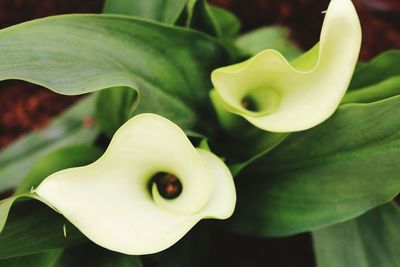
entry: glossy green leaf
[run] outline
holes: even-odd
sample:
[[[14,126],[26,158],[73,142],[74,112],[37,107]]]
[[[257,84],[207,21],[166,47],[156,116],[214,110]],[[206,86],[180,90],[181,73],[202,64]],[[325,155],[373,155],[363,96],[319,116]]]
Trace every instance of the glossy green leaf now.
[[[7,259],[0,260],[0,266],[7,267],[27,267],[25,266],[34,267],[56,267],[55,265],[60,256],[63,250],[59,249],[54,249],[56,250],[52,250],[36,254],[18,257]]]
[[[134,110],[137,98],[137,95],[135,91],[128,87],[115,87],[100,91],[98,94],[96,106],[96,120],[103,132],[104,132],[110,137],[130,118],[132,113]]]
[[[398,207],[394,203],[390,203],[375,209],[358,218],[313,232],[314,247],[316,252],[318,267],[373,267],[377,266],[382,267],[391,267],[400,266],[400,255],[398,251],[400,240],[399,232],[400,230],[400,212]]]
[[[400,51],[390,51],[382,53],[370,62],[359,64],[356,69],[349,90],[343,99],[341,104],[350,103],[365,103],[372,102],[399,95],[400,91],[400,71],[398,71],[398,67],[400,60]]]
[[[139,257],[137,256],[131,256],[113,252],[106,250],[91,243],[86,244],[77,246],[65,249],[63,254],[54,267],[141,267],[143,266]]]
[[[75,145],[58,149],[49,154],[45,156],[37,162],[28,174],[17,188],[15,194],[22,194],[28,192],[33,188],[35,188],[42,182],[44,178],[57,171],[72,167],[83,166],[91,163],[97,159],[102,155],[103,151],[96,147],[88,145]]]
[[[240,22],[238,18],[232,13],[227,10],[214,6],[208,4],[206,0],[193,0],[189,1],[187,9],[188,14],[187,25],[191,28],[207,33],[211,35],[219,37],[222,39],[231,38],[235,37],[238,33],[240,29]]]
[[[0,258],[7,258],[31,254],[43,251],[48,249],[69,246],[86,240],[75,227],[71,224],[62,216],[43,204],[31,198],[37,198],[35,194],[25,192],[36,186],[45,178],[50,174],[66,168],[81,166],[93,162],[101,155],[101,151],[97,148],[86,145],[80,145],[63,148],[55,151],[45,157],[36,164],[17,190],[19,194],[0,201]],[[66,229],[66,236],[64,236],[64,224]]]
[[[53,120],[49,125],[42,130],[30,133],[0,152],[0,192],[17,186],[36,162],[45,155],[61,147],[74,144],[92,143],[98,134],[98,127],[94,124],[88,124],[85,120],[91,121],[94,115],[94,108],[96,99],[94,95],[82,99]]]
[[[400,96],[368,104],[353,104],[343,105],[328,121],[310,130],[292,134],[273,150],[249,164],[237,177],[236,184],[238,191],[238,203],[231,225],[237,232],[265,236],[283,236],[316,229],[353,218],[370,209],[389,201],[400,192],[400,125],[398,121],[400,114]]]
[[[392,97],[400,94],[400,76],[394,76],[383,81],[357,90],[352,90],[347,93],[342,100],[341,104],[350,103],[368,103]]]
[[[34,267],[141,267],[143,266],[139,257],[135,256],[130,256],[109,251],[90,243],[71,247],[63,250],[61,249],[55,249],[31,255],[24,256],[0,260],[0,266],[9,267],[27,267],[25,266]]]
[[[23,195],[8,197],[10,198],[2,199],[0,202],[0,234],[3,229],[4,229],[10,210],[15,201],[19,199],[32,198],[36,195],[28,193]]]
[[[221,34],[218,23],[211,9],[210,5],[207,4],[206,0],[195,0],[189,1],[188,8],[188,19],[187,26],[196,30],[201,31],[213,36],[220,36]]]
[[[188,8],[188,26],[195,29],[209,34],[224,39],[234,38],[238,33],[240,29],[240,22],[236,16],[230,12],[221,8],[214,6],[208,4],[206,0],[195,0],[193,1],[189,1]]]
[[[260,28],[245,34],[241,35],[236,41],[236,45],[244,56],[252,56],[266,49],[274,49],[278,51],[284,55],[289,61],[295,59],[301,54],[301,50],[289,39],[289,29],[282,27],[275,26],[273,27],[268,27]]]
[[[101,128],[110,138],[120,126],[129,119],[135,105],[135,101],[137,98],[137,93],[128,87],[118,87],[116,88],[110,88],[99,92],[97,104],[97,115],[96,117]],[[145,1],[135,0],[106,0],[105,3],[103,13],[118,14],[135,16],[168,24],[174,24],[185,7],[187,0],[161,0],[149,0]]]
[[[210,10],[214,17],[221,36],[224,38],[234,38],[239,32],[241,25],[240,21],[234,14],[227,10],[214,6],[210,5]]]
[[[168,24],[174,24],[182,12],[188,0],[123,0],[106,0],[104,7],[104,13],[117,14],[135,16],[151,20],[162,22]]]
[[[14,204],[8,216],[6,225],[0,235],[0,259],[22,256],[42,252],[51,249],[66,247],[80,243],[87,240],[79,231],[62,216],[40,202],[33,200],[18,202]],[[5,215],[2,208],[3,204],[0,201],[0,220]],[[66,236],[64,236],[64,226],[66,230]]]
[[[360,64],[356,69],[351,83],[349,89],[357,89],[372,85],[378,83],[382,82],[392,77],[400,75],[400,51],[393,50],[381,54],[368,63]]]
[[[143,256],[143,262],[145,267],[195,267],[214,266],[213,263],[215,264],[213,255],[217,245],[216,240],[217,233],[218,228],[213,224],[214,222],[209,221],[207,222],[203,222],[193,229],[178,242],[171,247],[159,253]]]
[[[160,114],[176,122],[183,128],[190,129],[200,122],[199,116],[209,117],[207,111],[209,105],[208,92],[211,87],[209,76],[212,69],[224,63],[227,58],[226,51],[219,42],[201,33],[182,28],[176,28],[129,17],[110,15],[67,15],[46,18],[25,23],[0,31],[0,80],[9,79],[21,79],[42,85],[61,94],[79,94],[117,86],[126,86],[139,90],[137,113],[151,112]]]

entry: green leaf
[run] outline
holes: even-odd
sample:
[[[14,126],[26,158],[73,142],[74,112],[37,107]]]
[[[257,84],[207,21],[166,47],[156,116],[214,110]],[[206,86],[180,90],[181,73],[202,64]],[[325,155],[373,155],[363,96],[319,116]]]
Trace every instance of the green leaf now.
[[[0,259],[9,258],[33,254],[45,251],[50,249],[61,248],[78,244],[87,240],[79,231],[62,216],[40,202],[32,200],[24,201],[20,201],[14,204],[7,218],[7,213],[4,211],[3,206],[6,205],[3,200],[0,204],[0,227],[2,219],[6,218],[7,222],[3,230],[0,234]],[[64,236],[64,226],[66,230],[66,236]],[[6,203],[11,200],[7,199]]]
[[[134,256],[126,255],[109,251],[90,243],[82,245],[65,249],[61,257],[57,263],[55,267],[141,267],[143,266],[138,256]]]
[[[240,21],[234,14],[229,11],[215,6],[209,5],[211,12],[215,19],[215,23],[216,23],[220,33],[220,36],[224,38],[234,38],[239,32],[241,25]]]
[[[144,256],[143,259],[144,266],[149,267],[194,267],[215,266],[214,257],[217,245],[218,228],[216,227],[217,223],[215,222],[205,221],[201,222],[179,241],[171,247],[159,253]]]
[[[81,145],[68,147],[55,151],[42,159],[33,168],[17,190],[19,194],[0,201],[0,258],[7,258],[31,254],[54,248],[59,248],[72,245],[81,242],[85,240],[80,232],[62,216],[56,213],[48,207],[32,199],[33,198],[40,200],[34,193],[24,193],[37,185],[50,174],[62,169],[80,166],[93,162],[101,155],[101,151],[97,148],[87,145]],[[65,226],[67,235],[64,237],[64,228]]]
[[[67,15],[46,18],[21,24],[0,31],[0,80],[9,79],[17,79],[26,80],[46,87],[58,93],[74,95],[117,86],[127,86],[138,90],[139,105],[135,113],[153,112],[164,116],[186,129],[194,128],[196,124],[209,118],[210,105],[208,95],[211,85],[209,77],[211,70],[227,61],[227,53],[219,42],[201,33],[182,28],[171,27],[129,17],[110,15]],[[202,121],[198,116],[203,116]]]
[[[400,51],[388,51],[378,56],[369,63],[363,63],[358,65],[354,74],[349,90],[343,99],[341,104],[350,103],[368,103],[399,95],[400,91],[400,71],[398,71],[398,67],[400,60]]]
[[[370,267],[374,266],[389,267],[400,266],[400,256],[398,249],[400,242],[400,238],[399,234],[400,228],[400,214],[399,209],[394,203],[390,203],[375,209],[358,218],[342,223],[331,226],[314,232],[313,237],[317,261],[319,267]]]
[[[179,16],[182,12],[188,0],[161,0],[149,0],[145,1],[135,0],[107,0],[105,3],[103,13],[118,14],[135,16],[168,24],[175,24]],[[110,88],[99,92],[97,104],[97,119],[102,130],[110,137],[111,137],[118,128],[129,119],[137,97],[137,93],[128,87],[118,87],[116,88]]]
[[[400,76],[394,76],[396,77],[389,78],[381,82],[356,90],[352,90],[347,93],[342,100],[341,104],[350,103],[368,103],[377,101],[395,96],[400,94]]]
[[[16,200],[20,197],[21,198],[25,196],[21,196],[17,197],[13,196],[6,199],[1,200],[0,203],[0,234],[2,230],[3,230],[7,220],[8,215],[12,205],[13,205],[15,200]],[[27,196],[28,198],[32,196],[34,196],[29,194]]]
[[[289,134],[287,133],[279,133],[267,132],[256,127],[255,127],[243,118],[235,114],[226,111],[222,103],[215,90],[209,93],[222,129],[221,133],[217,137],[212,140],[212,148],[225,158],[226,158],[227,164],[231,165],[230,169],[233,174],[234,175],[248,164],[272,149],[284,140]]]
[[[190,0],[187,5],[186,12],[181,17],[182,25],[186,25],[188,27],[205,33],[219,39],[224,46],[232,61],[236,61],[238,56],[238,51],[234,44],[234,40],[240,29],[240,21],[234,14],[228,11],[208,4],[206,0]]]
[[[201,31],[213,36],[220,36],[221,34],[220,30],[218,26],[218,23],[211,9],[210,5],[207,4],[206,0],[195,0],[189,1],[188,8],[188,19],[187,26],[196,30]]]
[[[227,39],[234,38],[238,33],[240,29],[240,21],[235,15],[228,11],[208,4],[206,0],[196,0],[192,1],[189,1],[188,8],[188,26],[192,28],[209,34],[223,39]]]
[[[145,0],[147,1],[139,0],[106,0],[103,12],[111,14],[120,14],[125,15],[136,16],[147,19],[157,21],[168,24],[174,24],[177,20],[182,12],[188,0]]]
[[[284,55],[289,61],[295,59],[301,54],[301,50],[289,39],[289,29],[282,27],[275,26],[273,27],[266,27],[258,29],[242,35],[236,40],[236,45],[241,52],[243,56],[252,56],[266,49],[274,49],[278,51]]]
[[[63,251],[60,249],[54,249],[56,250],[52,250],[36,254],[7,259],[0,260],[0,266],[7,267],[27,267],[25,266],[34,267],[56,267],[55,264]]]
[[[233,216],[231,227],[238,232],[266,236],[284,236],[319,228],[353,218],[370,209],[389,201],[400,192],[400,125],[398,121],[400,114],[400,96],[368,104],[352,104],[344,105],[326,122],[310,130],[292,134],[273,150],[249,164],[239,173],[235,182],[238,189],[238,198],[236,210]]]
[[[102,130],[110,137],[130,118],[132,113],[134,110],[137,98],[137,95],[135,91],[128,87],[115,87],[100,91],[98,94],[96,106],[96,120]]]
[[[27,267],[25,266],[34,267],[141,267],[143,266],[139,257],[135,256],[126,255],[109,251],[94,244],[89,242],[84,244],[63,249],[55,249],[35,254],[0,260],[0,266],[9,267]]]
[[[8,147],[4,150],[0,152],[0,192],[17,186],[36,162],[45,155],[56,149],[67,145],[89,143],[93,142],[98,134],[98,128],[94,125],[85,124],[85,119],[93,118],[94,112],[94,108],[96,97],[93,95],[81,100],[59,116],[54,119],[47,127],[42,130],[28,134]]]
[[[22,194],[26,192],[29,192],[31,188],[35,188],[48,176],[56,171],[61,170],[72,167],[83,166],[91,163],[97,159],[102,155],[103,151],[99,148],[88,145],[76,145],[58,149],[47,155],[38,161],[25,178],[17,188],[15,194]]]
[[[116,253],[106,250],[91,243],[85,243],[85,244],[64,249],[65,250],[60,249],[52,250],[31,255],[0,260],[0,266],[9,267],[27,267],[25,266],[34,267],[141,267],[143,266],[138,256],[132,256]]]
[[[382,82],[385,80],[395,76],[400,76],[400,51],[388,51],[381,54],[368,63],[360,64],[356,69],[354,74],[353,79],[349,87],[349,90],[357,89],[361,88]]]

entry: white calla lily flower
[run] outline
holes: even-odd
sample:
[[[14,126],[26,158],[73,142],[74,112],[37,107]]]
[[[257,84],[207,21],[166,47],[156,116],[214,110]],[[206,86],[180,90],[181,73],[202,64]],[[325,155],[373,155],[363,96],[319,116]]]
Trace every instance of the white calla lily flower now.
[[[235,207],[236,195],[232,176],[224,163],[211,152],[194,148],[182,130],[169,120],[154,114],[141,114],[128,121],[117,131],[104,155],[97,161],[87,166],[62,170],[47,177],[36,190],[37,195],[44,201],[62,214],[92,241],[105,248],[126,254],[137,255],[154,253],[168,248],[180,239],[202,218],[213,218],[224,219],[230,217]]]
[[[305,130],[321,123],[330,117],[338,106],[348,87],[358,59],[361,43],[361,26],[355,8],[350,0],[332,0],[327,10],[320,37],[320,42],[313,48],[297,59],[290,63],[277,51],[269,49],[263,51],[246,61],[241,63],[217,69],[212,73],[212,81],[215,88],[213,98],[218,97],[214,102],[218,105],[222,105],[225,110],[243,117],[255,126],[264,130],[274,132],[289,132]]]

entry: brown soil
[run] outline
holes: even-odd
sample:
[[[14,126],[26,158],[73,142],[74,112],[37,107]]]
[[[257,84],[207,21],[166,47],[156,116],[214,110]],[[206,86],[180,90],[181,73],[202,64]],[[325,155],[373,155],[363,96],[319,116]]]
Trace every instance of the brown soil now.
[[[23,134],[28,132],[33,129],[37,129],[45,125],[51,117],[59,113],[72,103],[78,99],[78,97],[69,97],[58,95],[38,86],[19,81],[4,81],[0,83],[0,99],[1,103],[0,108],[0,148],[4,147]],[[100,12],[102,7],[102,0],[87,0],[83,1],[75,0],[59,0],[55,1],[51,0],[0,0],[0,28],[4,28],[25,21],[51,15],[71,13],[87,13]]]

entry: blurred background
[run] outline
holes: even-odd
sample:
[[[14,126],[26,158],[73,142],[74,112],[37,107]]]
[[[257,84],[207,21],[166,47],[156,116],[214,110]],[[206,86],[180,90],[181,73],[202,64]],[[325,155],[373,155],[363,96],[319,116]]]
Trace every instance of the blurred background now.
[[[290,37],[299,47],[305,50],[310,48],[318,41],[323,19],[322,11],[326,10],[330,0],[209,0],[210,3],[230,10],[238,16],[242,22],[242,32],[246,32],[261,26],[272,25],[284,25],[290,29]],[[70,97],[57,95],[37,86],[18,81],[5,81],[0,83],[0,148],[4,148],[17,138],[33,129],[38,129],[44,126],[49,120],[78,99],[80,97]],[[312,244],[308,234],[282,239],[258,239],[241,237],[226,233],[217,238],[218,249],[212,253],[216,266],[246,267],[261,266],[272,266],[276,267],[295,266],[299,267],[304,266],[311,267],[315,266],[312,253]],[[365,61],[388,49],[400,49],[400,0],[354,0],[360,18],[363,31],[363,43],[360,60]],[[0,0],[0,29],[28,20],[57,14],[76,13],[101,13],[104,0]]]

